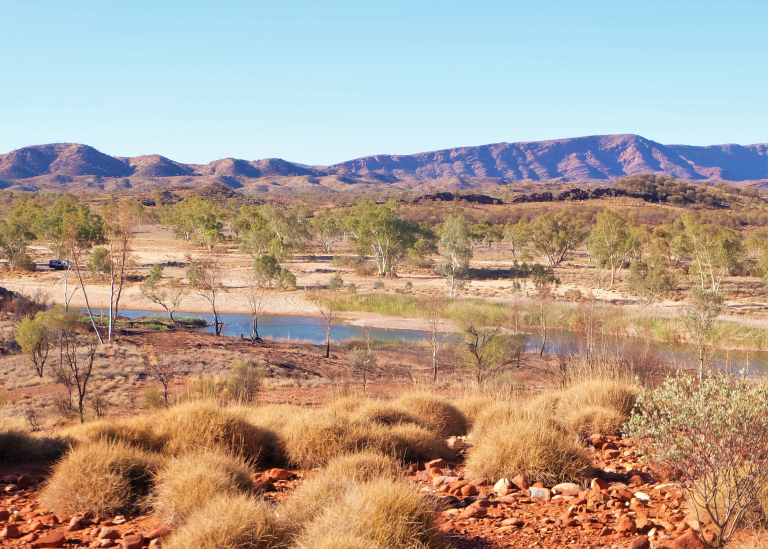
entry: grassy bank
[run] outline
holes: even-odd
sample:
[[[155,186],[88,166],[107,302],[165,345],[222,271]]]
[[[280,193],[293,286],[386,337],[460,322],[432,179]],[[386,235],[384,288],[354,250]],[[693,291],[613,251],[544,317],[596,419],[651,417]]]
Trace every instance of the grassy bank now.
[[[665,314],[653,309],[645,310],[628,309],[608,304],[600,304],[548,302],[545,311],[548,329],[580,332],[590,326],[603,337],[631,338],[670,343],[685,343],[689,340],[687,330],[679,314]],[[445,317],[460,326],[471,319],[476,322],[480,319],[512,329],[516,326],[527,329],[535,329],[542,324],[542,311],[539,303],[530,299],[520,299],[513,304],[493,302],[477,299],[454,298],[448,300]],[[354,295],[341,295],[333,299],[333,305],[339,312],[366,312],[393,316],[418,317],[417,300],[413,295],[381,293]],[[719,320],[716,324],[714,338],[715,345],[723,349],[768,351],[768,329],[731,320]]]

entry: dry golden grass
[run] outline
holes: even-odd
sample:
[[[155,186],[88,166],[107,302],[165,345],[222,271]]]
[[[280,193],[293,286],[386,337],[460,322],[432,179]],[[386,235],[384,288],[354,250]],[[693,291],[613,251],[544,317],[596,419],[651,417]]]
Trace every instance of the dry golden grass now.
[[[282,547],[287,547],[287,538],[275,513],[267,503],[259,502],[248,496],[241,494],[223,494],[210,499],[205,505],[192,512],[188,519],[176,530],[163,546],[169,549],[268,549]]]
[[[582,480],[590,464],[587,454],[571,435],[565,432],[546,411],[533,408],[527,408],[520,411],[512,411],[494,423],[489,422],[482,432],[482,436],[477,437],[473,431],[474,446],[469,451],[466,462],[466,469],[472,476],[489,478],[494,481],[504,477],[510,478],[523,473],[530,482],[540,481],[547,483]]]
[[[252,486],[249,467],[242,459],[219,450],[202,450],[189,453],[177,458],[169,458],[162,467],[156,477],[150,503],[157,517],[169,525],[176,526],[182,522],[193,512],[218,495],[232,495],[249,490]]]
[[[339,544],[351,539],[354,548],[362,546],[364,540],[368,541],[368,547],[378,547],[390,549],[443,548],[445,544],[436,524],[436,513],[440,510],[435,502],[421,496],[417,489],[405,480],[381,478],[362,483],[347,480],[341,493],[336,493],[332,504],[324,506],[301,530],[297,537],[298,546],[309,549],[337,547],[347,547]],[[350,520],[351,517],[360,517],[360,520]]]
[[[419,424],[435,433],[446,437],[454,435],[458,436],[467,434],[468,428],[467,421],[462,413],[446,399],[429,393],[414,392],[403,395],[394,401],[393,405],[418,420]]]
[[[433,459],[440,457],[450,459],[455,457],[441,438],[423,427],[409,423],[405,423],[392,426],[356,418],[338,411],[329,413],[324,408],[290,418],[280,430],[279,434],[289,462],[295,466],[306,469],[324,466],[335,457],[365,450],[375,451],[388,455],[406,462]]]
[[[264,443],[264,432],[248,421],[238,409],[221,407],[212,402],[199,400],[184,403],[169,409],[153,418],[155,431],[162,440],[164,454],[179,455],[198,449],[224,448],[249,460],[256,460],[261,453]]]
[[[582,439],[587,439],[590,435],[598,433],[605,435],[616,435],[620,434],[622,425],[626,422],[627,416],[615,409],[598,406],[589,405],[583,408],[575,408],[568,411],[562,418],[563,423],[569,431],[575,434]]]
[[[280,465],[285,465],[288,461],[284,438],[281,434],[283,428],[291,418],[307,415],[311,412],[302,407],[289,404],[271,404],[254,407],[250,406],[238,408],[246,420],[261,430],[263,437],[262,453],[259,458],[259,462],[263,464]]]
[[[112,420],[98,420],[76,425],[64,430],[63,435],[70,438],[77,444],[85,444],[101,440],[121,442],[150,451],[162,451],[163,442],[153,430],[152,416],[136,416],[128,419]]]
[[[474,428],[477,420],[483,413],[494,405],[496,401],[485,395],[475,392],[461,397],[452,401],[453,404],[465,418],[467,424],[470,429]]]
[[[390,426],[409,423],[421,425],[421,421],[412,414],[400,407],[388,402],[371,400],[350,411],[350,416],[357,420],[368,421]]]
[[[83,511],[89,512],[95,515],[112,515],[121,511],[135,511],[142,508],[154,475],[162,462],[162,457],[119,441],[98,441],[75,447],[56,465],[49,482],[41,494],[40,503],[60,515]]]
[[[69,442],[66,438],[56,437],[33,436],[20,428],[0,428],[0,465],[36,461],[49,461],[57,458],[65,452]]]
[[[400,467],[397,461],[390,457],[373,451],[363,451],[357,453],[339,456],[330,461],[326,468],[322,471],[322,475],[333,478],[341,478],[361,482],[366,482],[378,478],[398,478],[400,471]]]

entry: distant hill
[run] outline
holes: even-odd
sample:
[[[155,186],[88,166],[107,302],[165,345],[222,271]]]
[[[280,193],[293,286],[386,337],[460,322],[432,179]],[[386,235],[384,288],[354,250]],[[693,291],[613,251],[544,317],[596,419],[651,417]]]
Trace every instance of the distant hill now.
[[[768,179],[768,144],[695,146],[660,144],[635,134],[581,137],[548,141],[491,144],[404,155],[373,155],[329,166],[308,166],[279,159],[245,160],[228,158],[201,165],[183,164],[159,155],[131,157],[111,157],[87,145],[63,143],[25,147],[0,156],[0,187],[20,190],[99,191],[143,190],[171,186],[197,187],[214,184],[251,192],[359,190],[365,188],[427,188],[458,189],[494,185],[506,185],[519,181],[545,182],[549,181],[607,183],[623,176],[641,173],[656,173],[693,181],[761,182]]]

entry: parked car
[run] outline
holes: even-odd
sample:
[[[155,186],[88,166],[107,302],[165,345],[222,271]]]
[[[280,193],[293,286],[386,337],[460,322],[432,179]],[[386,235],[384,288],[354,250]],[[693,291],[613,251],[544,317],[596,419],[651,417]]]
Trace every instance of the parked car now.
[[[55,259],[50,260],[48,265],[50,269],[55,270],[66,270],[69,266],[69,261],[67,260]]]

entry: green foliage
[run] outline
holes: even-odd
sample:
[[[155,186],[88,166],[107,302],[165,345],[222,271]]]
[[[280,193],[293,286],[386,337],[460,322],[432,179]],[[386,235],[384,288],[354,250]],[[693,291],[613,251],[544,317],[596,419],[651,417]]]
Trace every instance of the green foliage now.
[[[96,247],[93,251],[87,264],[87,268],[91,274],[98,276],[102,278],[110,273],[111,268],[110,255],[108,250],[103,247]]]
[[[715,292],[703,290],[695,286],[691,291],[690,305],[684,310],[683,322],[688,331],[689,337],[694,348],[699,366],[699,374],[701,379],[706,362],[711,358],[713,350],[709,350],[714,332],[717,318],[721,313],[724,300],[723,296]]]
[[[597,214],[597,223],[589,235],[588,246],[591,258],[599,267],[608,267],[611,271],[610,286],[614,284],[616,274],[620,271],[624,263],[637,254],[641,247],[640,229],[636,225],[612,210],[607,209]]]
[[[549,266],[557,266],[577,247],[583,243],[588,235],[588,231],[580,220],[568,212],[562,211],[554,215],[548,212],[539,216],[529,223],[522,220],[517,225],[523,224],[516,230],[521,246],[530,243],[536,253],[546,258]]]
[[[674,276],[670,274],[662,257],[657,255],[653,255],[646,261],[637,259],[632,261],[630,268],[630,275],[626,283],[630,291],[638,296],[639,303],[645,306],[650,305],[667,297],[675,282]]]
[[[264,371],[258,368],[254,363],[237,360],[233,362],[231,369],[232,371],[227,381],[228,390],[233,399],[240,403],[247,404],[255,402],[264,376]]]
[[[44,371],[44,366],[47,359],[50,348],[49,335],[48,329],[44,323],[36,319],[24,318],[17,327],[15,339],[21,348],[22,352],[33,364],[40,378],[42,378]]]
[[[399,263],[411,251],[422,254],[431,249],[430,244],[436,238],[428,226],[399,219],[395,214],[397,206],[394,202],[378,205],[372,201],[364,201],[352,207],[350,214],[345,221],[350,231],[350,239],[355,246],[359,255],[363,256],[369,254],[373,256],[380,276],[390,275],[396,276]]]
[[[276,256],[272,254],[263,254],[257,256],[254,260],[253,267],[256,280],[259,285],[266,288],[276,288],[295,287],[296,281],[295,277],[288,269],[281,267]]]
[[[331,252],[335,244],[343,238],[345,231],[344,224],[335,211],[329,208],[325,208],[311,219],[310,224],[310,231],[315,242],[317,242],[327,254]]]
[[[19,270],[27,272],[35,272],[37,265],[28,254],[22,253],[16,258],[16,262],[15,267]]]
[[[440,243],[443,251],[442,256],[442,261],[437,264],[437,273],[446,278],[446,282],[450,287],[450,296],[454,295],[455,291],[463,286],[468,278],[469,266],[473,254],[469,228],[466,218],[460,212],[452,212],[448,217],[442,227]]]
[[[197,196],[193,196],[180,201],[170,208],[163,218],[163,222],[171,227],[175,237],[187,241],[193,240],[204,245],[209,249],[222,237],[220,232],[223,227],[224,213],[212,202]]]
[[[347,292],[350,294],[355,294],[357,293],[357,289],[355,284],[353,283],[349,283],[347,287]]]
[[[732,537],[745,515],[755,503],[761,491],[768,487],[768,433],[768,385],[757,387],[725,375],[717,375],[699,382],[687,376],[668,379],[655,390],[638,397],[636,408],[626,428],[626,434],[637,440],[643,453],[678,479],[686,479],[679,483],[702,522],[711,522],[718,534],[712,545],[719,547]]]
[[[614,187],[627,190],[630,195],[640,197],[653,202],[665,202],[676,205],[699,205],[709,207],[721,207],[724,203],[723,197],[707,186],[691,184],[673,177],[648,174],[640,174],[621,178],[616,183]],[[737,189],[731,187],[737,194]]]
[[[737,267],[743,256],[743,247],[739,233],[731,229],[713,224],[700,222],[692,213],[686,212],[682,217],[689,246],[692,263],[689,271],[690,275],[699,279],[701,289],[709,289],[713,292],[718,293],[723,276],[727,275]]]
[[[377,290],[380,290],[384,288],[384,282],[381,280],[376,280],[374,283],[373,288]]]
[[[344,287],[344,282],[340,274],[337,272],[330,278],[329,283],[329,289],[332,291],[338,291]]]

